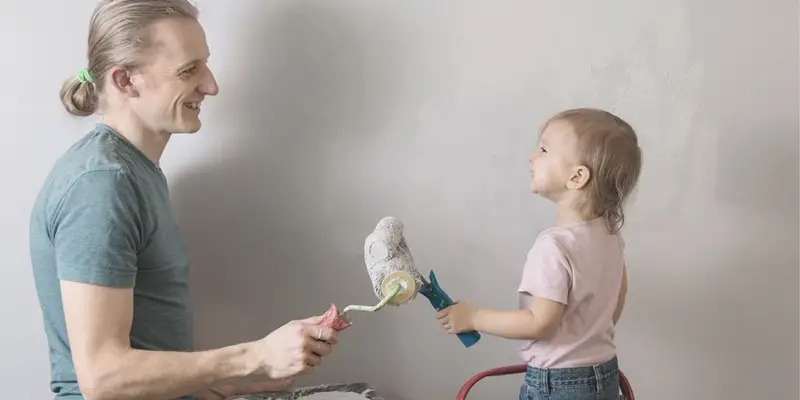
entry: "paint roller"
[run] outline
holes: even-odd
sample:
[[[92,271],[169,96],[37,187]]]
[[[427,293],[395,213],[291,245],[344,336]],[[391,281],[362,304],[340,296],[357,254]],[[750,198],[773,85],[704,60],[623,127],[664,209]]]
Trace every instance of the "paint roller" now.
[[[345,307],[341,314],[333,303],[319,323],[340,331],[352,325],[347,313],[353,311],[361,311],[374,312],[387,305],[402,307],[415,299],[418,293],[427,298],[435,310],[441,311],[454,303],[440,285],[432,269],[427,280],[415,269],[413,259],[403,233],[403,223],[395,217],[385,217],[379,221],[373,232],[366,237],[364,245],[364,258],[368,274],[372,283],[374,293],[381,300],[375,306],[363,306],[353,305]],[[482,336],[476,331],[458,333],[457,335],[463,345],[468,348],[477,343]]]

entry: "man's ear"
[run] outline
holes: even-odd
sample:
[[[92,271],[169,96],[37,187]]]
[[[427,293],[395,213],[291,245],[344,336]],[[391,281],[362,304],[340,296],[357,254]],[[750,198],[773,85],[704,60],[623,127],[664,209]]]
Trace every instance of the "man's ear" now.
[[[579,190],[585,187],[589,181],[591,177],[589,169],[585,165],[580,165],[575,167],[567,183],[567,188],[571,190]]]
[[[138,97],[138,91],[135,86],[131,72],[120,66],[114,66],[110,73],[110,82],[114,89],[127,97]]]

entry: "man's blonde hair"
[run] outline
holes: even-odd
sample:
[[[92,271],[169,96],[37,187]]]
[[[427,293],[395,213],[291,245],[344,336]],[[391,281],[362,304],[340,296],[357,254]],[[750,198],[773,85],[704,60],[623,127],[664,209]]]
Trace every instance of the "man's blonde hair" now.
[[[114,66],[121,65],[129,69],[135,69],[142,61],[142,57],[151,42],[143,34],[143,30],[153,23],[166,18],[188,18],[197,19],[198,11],[188,0],[101,0],[96,7],[90,21],[87,56],[88,60],[87,70],[93,81],[82,81],[75,75],[65,81],[60,91],[60,98],[66,110],[71,114],[77,116],[88,116],[94,114],[98,109],[101,95],[104,89],[104,76]]]
[[[590,108],[577,108],[563,111],[551,117],[548,123],[555,121],[564,121],[571,125],[577,140],[579,162],[588,168],[590,178],[584,189],[585,193],[581,206],[583,214],[592,218],[603,217],[611,233],[617,233],[623,227],[625,218],[623,207],[637,184],[642,165],[642,154],[635,131],[627,122],[608,111]]]

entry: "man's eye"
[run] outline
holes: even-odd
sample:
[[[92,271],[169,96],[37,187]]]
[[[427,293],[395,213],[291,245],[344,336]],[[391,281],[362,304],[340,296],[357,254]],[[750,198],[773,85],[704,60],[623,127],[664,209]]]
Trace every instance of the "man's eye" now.
[[[179,74],[182,77],[186,77],[190,76],[195,72],[196,68],[197,67],[192,67],[181,71]]]

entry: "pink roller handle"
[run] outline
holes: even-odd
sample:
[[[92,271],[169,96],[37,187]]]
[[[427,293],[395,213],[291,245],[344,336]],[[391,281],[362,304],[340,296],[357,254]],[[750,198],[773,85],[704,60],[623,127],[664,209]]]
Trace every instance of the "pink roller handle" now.
[[[340,315],[336,306],[332,303],[327,311],[323,314],[322,319],[319,323],[320,325],[328,327],[337,331],[341,331],[347,328],[351,325],[350,321],[349,321],[341,316]]]

